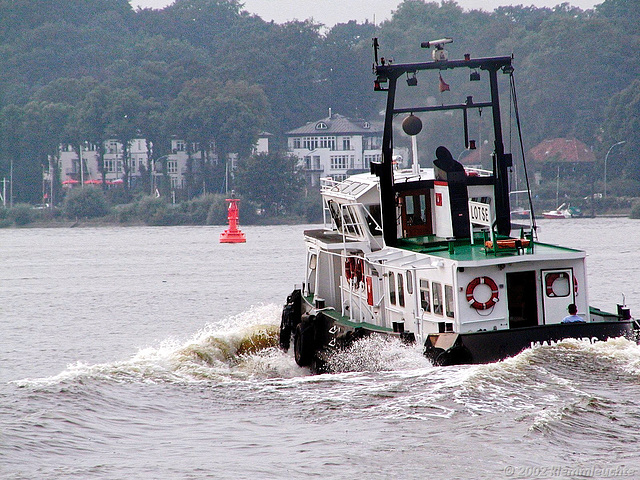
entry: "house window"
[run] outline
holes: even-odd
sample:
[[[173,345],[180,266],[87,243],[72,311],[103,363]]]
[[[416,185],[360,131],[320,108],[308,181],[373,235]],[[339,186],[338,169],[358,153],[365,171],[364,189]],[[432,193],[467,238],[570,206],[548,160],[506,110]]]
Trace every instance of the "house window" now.
[[[364,157],[365,165],[369,166],[372,162],[378,162],[378,164],[381,160],[381,154],[365,154]]]
[[[175,150],[178,151],[185,151],[186,149],[186,144],[185,142],[181,140],[177,140],[175,143]]]
[[[342,149],[345,150],[351,150],[351,138],[349,137],[347,137],[342,139]]]
[[[327,124],[324,122],[318,122],[315,128],[318,130],[327,130],[328,128]]]
[[[331,150],[336,150],[336,138],[334,137],[319,137],[318,142],[319,148],[328,148]]]
[[[177,162],[176,160],[168,160],[167,163],[167,172],[170,174],[176,174],[178,173],[178,169]]]
[[[424,312],[431,312],[430,299],[430,295],[429,280],[420,279],[420,289],[421,307]]]
[[[336,155],[330,157],[330,163],[331,169],[335,170],[346,169],[348,168],[348,156],[344,155]]]
[[[365,140],[365,145],[367,150],[372,150],[381,149],[382,139],[381,137],[367,137]]]
[[[317,141],[317,137],[304,137],[303,140],[303,148],[310,150],[312,150],[316,149],[318,145]]]
[[[302,144],[301,138],[297,137],[295,138],[293,138],[293,148],[296,149],[300,149]]]
[[[313,156],[313,168],[316,170],[320,170],[321,168],[320,160],[320,156]]]

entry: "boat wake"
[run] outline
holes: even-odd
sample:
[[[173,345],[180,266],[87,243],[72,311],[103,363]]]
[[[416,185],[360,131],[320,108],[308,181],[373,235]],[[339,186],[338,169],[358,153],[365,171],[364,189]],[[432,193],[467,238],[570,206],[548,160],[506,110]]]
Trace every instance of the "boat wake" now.
[[[431,367],[431,363],[422,353],[422,347],[415,345],[406,345],[395,339],[385,336],[373,335],[354,342],[347,349],[331,353],[327,358],[327,366],[329,371],[337,373],[350,372],[371,372],[404,370],[426,368]]]
[[[47,378],[19,380],[14,383],[20,386],[38,387],[91,381],[161,383],[174,383],[185,384],[205,382],[216,382],[237,379],[301,376],[309,372],[298,367],[291,356],[287,355],[278,348],[278,338],[281,307],[273,304],[254,307],[243,313],[206,325],[188,340],[168,339],[157,346],[142,348],[129,359],[97,364],[79,362],[70,365],[60,374]]]
[[[223,396],[249,395],[271,404],[295,404],[309,409],[305,414],[326,419],[345,415],[414,420],[461,415],[473,417],[507,415],[528,434],[539,434],[570,438],[570,426],[581,426],[586,420],[601,426],[600,417],[615,416],[612,405],[620,405],[620,397],[626,388],[633,392],[640,378],[640,346],[622,338],[593,343],[569,339],[555,345],[530,348],[514,357],[493,364],[434,367],[423,355],[420,345],[405,345],[388,337],[372,336],[353,343],[349,349],[332,354],[328,360],[331,370],[338,373],[311,375],[308,369],[297,367],[291,351],[286,353],[278,349],[279,305],[267,305],[252,308],[245,312],[206,326],[186,341],[168,339],[157,346],[141,349],[129,359],[99,364],[74,363],[56,376],[38,379],[28,379],[12,382],[20,387],[58,391],[70,387],[99,383],[162,384],[184,386],[214,387]]]

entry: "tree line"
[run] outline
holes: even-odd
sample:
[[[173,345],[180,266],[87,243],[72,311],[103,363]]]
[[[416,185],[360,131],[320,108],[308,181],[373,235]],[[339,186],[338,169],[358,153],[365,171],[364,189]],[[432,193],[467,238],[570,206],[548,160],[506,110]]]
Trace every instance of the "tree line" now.
[[[326,28],[312,21],[268,22],[243,10],[238,0],[178,0],[162,10],[132,9],[127,0],[42,0],[35,9],[29,0],[0,0],[0,178],[12,175],[15,201],[36,203],[41,197],[42,168],[49,168],[49,158],[57,154],[58,145],[102,144],[105,139],[117,139],[125,146],[132,138],[145,138],[154,146],[148,166],[169,153],[171,136],[183,138],[187,144],[215,145],[220,158],[231,152],[239,153],[241,169],[236,187],[247,197],[262,190],[255,185],[256,172],[268,172],[278,163],[273,158],[251,159],[251,148],[261,130],[274,134],[276,150],[285,151],[283,132],[326,115],[328,108],[345,115],[375,120],[383,106],[384,97],[373,92],[371,38],[379,37],[383,55],[402,61],[426,60],[428,53],[418,48],[421,41],[453,36],[452,57],[514,54],[522,121],[528,148],[547,138],[576,137],[593,148],[600,163],[613,143],[626,141],[608,155],[609,171],[621,173],[610,181],[612,193],[618,181],[631,194],[640,195],[640,171],[636,154],[640,112],[640,68],[636,59],[640,40],[640,19],[632,1],[608,0],[590,10],[582,10],[565,3],[552,8],[513,6],[487,11],[465,10],[454,1],[404,0],[389,19],[379,25],[351,21]],[[218,186],[222,168],[204,154],[188,165],[186,198]],[[260,198],[260,202],[276,211],[302,194],[293,166],[280,181],[290,186],[284,199]],[[450,125],[434,126],[433,137],[449,135]]]

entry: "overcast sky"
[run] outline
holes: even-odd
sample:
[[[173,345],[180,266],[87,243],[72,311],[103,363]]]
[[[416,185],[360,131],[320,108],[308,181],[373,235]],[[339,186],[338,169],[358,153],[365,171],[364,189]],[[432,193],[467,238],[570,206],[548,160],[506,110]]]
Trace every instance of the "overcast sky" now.
[[[318,22],[330,27],[337,23],[343,23],[353,19],[363,23],[366,19],[378,23],[390,17],[392,12],[403,1],[399,0],[240,0],[244,5],[244,9],[259,16],[267,21],[273,20],[279,24],[294,19],[304,20],[311,18]],[[534,5],[538,7],[549,7],[564,3],[565,0],[456,0],[463,9],[477,9],[492,10],[498,6],[514,4]],[[130,0],[134,8],[140,7],[163,8],[175,0]],[[591,8],[605,0],[567,0],[570,4],[585,9]]]

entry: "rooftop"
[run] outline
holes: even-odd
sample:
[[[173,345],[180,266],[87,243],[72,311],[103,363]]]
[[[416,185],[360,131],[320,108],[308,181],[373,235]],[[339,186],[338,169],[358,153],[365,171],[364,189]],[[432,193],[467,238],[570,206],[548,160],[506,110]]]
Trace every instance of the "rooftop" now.
[[[310,122],[301,127],[288,131],[286,135],[310,135],[347,134],[380,135],[383,130],[383,126],[382,122],[371,122],[361,119],[354,119],[343,116],[339,114],[333,114],[328,117],[318,120]]]

